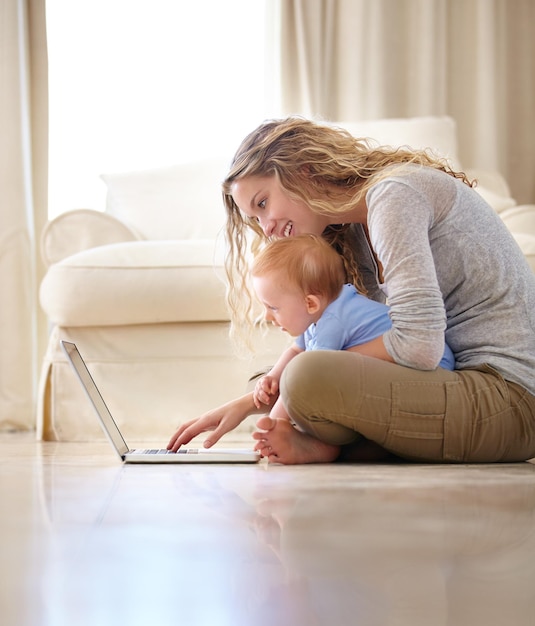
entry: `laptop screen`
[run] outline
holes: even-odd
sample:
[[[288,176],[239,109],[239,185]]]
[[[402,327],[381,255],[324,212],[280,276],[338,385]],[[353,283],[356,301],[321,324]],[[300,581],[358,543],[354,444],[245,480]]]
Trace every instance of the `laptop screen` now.
[[[112,444],[121,458],[129,451],[128,447],[120,432],[89,371],[75,344],[67,341],[61,340],[61,344],[66,354],[81,382],[90,400],[98,415],[104,431]]]

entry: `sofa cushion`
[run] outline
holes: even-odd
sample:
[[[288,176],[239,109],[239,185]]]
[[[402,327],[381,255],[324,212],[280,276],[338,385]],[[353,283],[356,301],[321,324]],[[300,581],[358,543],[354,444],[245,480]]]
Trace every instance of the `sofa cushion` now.
[[[41,284],[40,293],[41,305],[51,321],[64,326],[96,326],[180,322],[227,321],[228,317],[225,300],[224,274],[220,261],[215,260],[215,240],[190,240],[186,241],[143,241],[121,243],[98,247],[75,254],[51,266]]]
[[[424,116],[411,118],[396,118],[336,123],[336,125],[343,127],[356,137],[372,139],[378,144],[396,147],[406,146],[415,149],[429,149],[444,158],[448,159],[454,169],[461,169],[458,157],[457,132],[456,123],[454,119],[448,116]]]
[[[232,155],[224,157],[214,157],[201,161],[185,163],[156,169],[101,175],[107,187],[106,211],[124,222],[148,239],[179,239],[215,237],[224,226],[225,215],[221,194],[221,183],[228,172]],[[356,136],[370,138],[378,143],[396,147],[429,148],[449,160],[455,169],[460,169],[457,154],[456,122],[449,116],[424,116],[411,118],[399,118],[345,122],[336,122],[335,125],[343,127]]]
[[[225,215],[221,192],[221,183],[228,171],[230,157],[207,159],[203,161],[179,164],[164,168],[113,174],[105,174],[101,176],[107,187],[106,211],[138,231],[147,239],[206,239],[216,237],[224,225]]]

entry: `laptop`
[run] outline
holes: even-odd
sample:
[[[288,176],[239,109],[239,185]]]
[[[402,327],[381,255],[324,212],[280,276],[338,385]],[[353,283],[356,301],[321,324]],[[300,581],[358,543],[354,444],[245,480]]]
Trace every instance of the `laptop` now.
[[[124,439],[89,371],[76,345],[71,342],[60,340],[61,345],[96,412],[104,432],[121,460],[125,463],[257,463],[261,458],[259,453],[251,449],[241,449],[218,447],[208,449],[182,446],[177,452],[172,452],[165,449],[130,449]]]

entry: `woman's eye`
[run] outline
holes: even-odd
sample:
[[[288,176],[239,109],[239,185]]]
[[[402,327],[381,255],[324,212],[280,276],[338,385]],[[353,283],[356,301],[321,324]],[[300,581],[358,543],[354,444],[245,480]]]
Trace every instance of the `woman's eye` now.
[[[266,200],[264,199],[258,203],[258,207],[261,209],[265,209],[266,204]]]

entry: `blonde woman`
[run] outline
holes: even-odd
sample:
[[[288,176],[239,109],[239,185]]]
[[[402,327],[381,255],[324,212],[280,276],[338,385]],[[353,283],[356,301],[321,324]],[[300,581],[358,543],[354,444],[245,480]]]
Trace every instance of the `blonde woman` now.
[[[287,412],[299,428],[286,432],[285,463],[300,463],[369,460],[387,453],[419,462],[513,462],[535,458],[535,277],[511,235],[490,206],[478,195],[464,174],[452,171],[448,164],[425,152],[375,147],[338,128],[296,117],[265,122],[242,141],[222,188],[227,215],[229,302],[236,334],[243,334],[252,317],[252,296],[248,290],[249,232],[253,232],[252,251],[267,240],[309,233],[323,236],[343,257],[348,278],[365,295],[380,302],[388,297],[392,327],[372,342],[377,359],[349,351],[306,351],[292,359],[281,376],[280,393]],[[250,392],[179,427],[168,446],[175,450],[201,432],[212,431],[204,444],[209,447],[257,409]],[[269,421],[254,436],[263,455],[274,454],[281,433]],[[455,355],[455,371],[438,368],[446,340]]]

